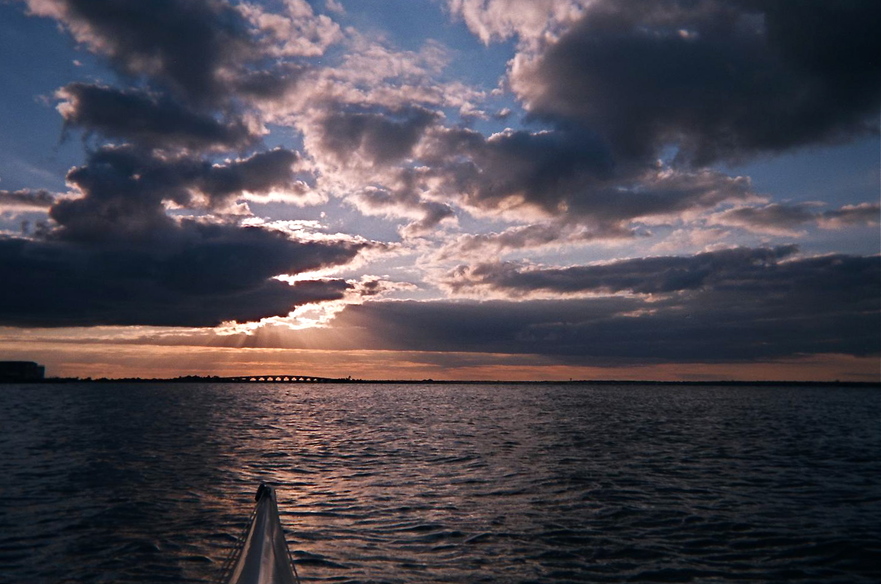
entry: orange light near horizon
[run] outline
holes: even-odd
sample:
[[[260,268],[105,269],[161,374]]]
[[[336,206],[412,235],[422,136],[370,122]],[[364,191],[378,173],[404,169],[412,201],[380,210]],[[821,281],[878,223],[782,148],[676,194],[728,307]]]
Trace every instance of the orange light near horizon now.
[[[328,349],[328,345],[340,331],[322,331],[311,348],[310,331],[265,330],[255,337],[243,337],[254,346],[206,346],[208,342],[217,343],[223,339],[217,336],[186,339],[186,334],[175,338],[161,337],[152,342],[148,338],[137,342],[129,337],[116,342],[103,333],[101,339],[89,339],[85,329],[77,335],[60,335],[54,339],[0,337],[0,354],[4,359],[36,361],[46,366],[47,376],[65,377],[118,378],[124,377],[169,378],[187,375],[228,376],[259,374],[296,374],[335,378],[422,380],[476,380],[527,381],[583,379],[658,380],[666,381],[731,380],[853,381],[881,383],[878,357],[857,357],[846,355],[821,355],[757,363],[667,363],[643,365],[635,364],[602,367],[553,364],[547,356],[350,349]],[[363,338],[355,338],[357,331],[348,331],[348,337],[340,341],[340,347],[369,343],[366,332],[362,331]],[[262,342],[293,343],[294,338],[297,345],[286,348],[256,346]],[[228,339],[238,345],[242,339]],[[269,339],[274,334],[282,338]]]

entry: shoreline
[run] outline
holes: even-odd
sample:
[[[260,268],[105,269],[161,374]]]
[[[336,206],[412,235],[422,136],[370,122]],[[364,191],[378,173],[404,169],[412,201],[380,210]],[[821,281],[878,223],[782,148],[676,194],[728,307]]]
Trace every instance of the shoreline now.
[[[186,376],[174,378],[49,378],[38,380],[0,381],[0,385],[23,384],[116,383],[165,383],[178,384],[203,383],[276,384],[305,384],[418,385],[569,385],[633,386],[642,385],[667,386],[721,386],[725,387],[756,386],[798,387],[803,386],[840,388],[849,387],[876,388],[881,390],[881,381],[827,381],[761,380],[756,381],[734,380],[700,380],[678,381],[654,380],[592,380],[588,379],[568,380],[482,380],[378,379],[328,378],[305,376],[275,375],[253,375],[230,377],[208,376]]]

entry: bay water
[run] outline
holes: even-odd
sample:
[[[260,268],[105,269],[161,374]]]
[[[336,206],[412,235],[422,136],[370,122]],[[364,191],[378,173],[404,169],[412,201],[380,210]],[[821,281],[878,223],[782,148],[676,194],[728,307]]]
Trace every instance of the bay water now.
[[[592,385],[588,384],[291,384],[107,383],[0,385],[0,583],[101,583],[214,582],[247,521],[259,482],[275,484],[289,546],[303,582],[834,582],[881,582],[881,389],[865,387]]]

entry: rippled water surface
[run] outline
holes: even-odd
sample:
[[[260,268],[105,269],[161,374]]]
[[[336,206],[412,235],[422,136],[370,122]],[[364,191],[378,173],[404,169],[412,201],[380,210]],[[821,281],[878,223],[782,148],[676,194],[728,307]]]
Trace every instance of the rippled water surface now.
[[[245,525],[258,481],[275,482],[288,540],[303,581],[362,582],[878,582],[881,576],[881,391],[872,389],[551,385],[71,384],[0,387],[0,582],[212,582]]]

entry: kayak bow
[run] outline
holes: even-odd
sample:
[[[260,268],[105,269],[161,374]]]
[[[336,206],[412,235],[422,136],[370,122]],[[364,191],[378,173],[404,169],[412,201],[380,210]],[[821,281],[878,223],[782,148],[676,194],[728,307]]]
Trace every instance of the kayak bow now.
[[[228,577],[224,580],[224,584],[299,584],[299,579],[293,566],[280,520],[275,494],[275,490],[264,484],[260,484],[255,498],[257,502],[242,546],[233,554],[231,570]]]

